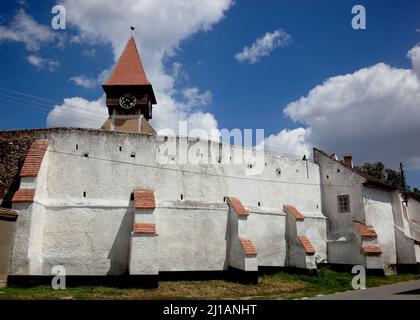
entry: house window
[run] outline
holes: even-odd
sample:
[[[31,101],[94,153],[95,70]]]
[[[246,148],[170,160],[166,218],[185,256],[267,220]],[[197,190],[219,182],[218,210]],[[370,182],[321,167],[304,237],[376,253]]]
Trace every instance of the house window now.
[[[343,196],[338,196],[338,209],[340,213],[350,212],[350,204],[349,195],[341,195]]]

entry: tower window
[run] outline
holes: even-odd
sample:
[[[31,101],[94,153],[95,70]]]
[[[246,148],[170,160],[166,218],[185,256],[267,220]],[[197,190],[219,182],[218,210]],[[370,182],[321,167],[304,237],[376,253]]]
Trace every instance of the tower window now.
[[[86,198],[87,194],[84,190],[83,195],[83,197]]]
[[[122,151],[122,147],[120,145],[119,149],[120,153]]]
[[[83,157],[88,158],[89,157],[89,153],[88,152],[84,152],[86,153],[83,153]]]
[[[183,200],[184,200],[184,198],[183,194],[181,194],[180,199]]]
[[[134,152],[131,153],[131,158],[135,158],[136,157],[136,153]]]
[[[79,148],[78,144],[76,144],[75,147],[76,150],[80,149]]]
[[[342,213],[350,212],[350,204],[349,195],[342,195],[337,197],[338,201],[338,210],[341,214]]]

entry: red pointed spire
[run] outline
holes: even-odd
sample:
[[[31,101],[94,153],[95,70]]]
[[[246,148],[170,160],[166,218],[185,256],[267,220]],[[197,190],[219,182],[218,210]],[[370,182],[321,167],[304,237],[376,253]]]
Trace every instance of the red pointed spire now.
[[[146,76],[136,44],[133,36],[131,36],[126,45],[124,50],[121,55],[117,63],[108,79],[104,84],[105,86],[114,85],[150,85],[150,83]]]

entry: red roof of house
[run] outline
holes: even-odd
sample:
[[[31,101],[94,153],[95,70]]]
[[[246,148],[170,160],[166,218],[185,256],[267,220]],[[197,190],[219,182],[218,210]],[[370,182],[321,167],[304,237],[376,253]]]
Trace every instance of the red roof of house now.
[[[111,74],[108,79],[104,84],[105,86],[112,85],[150,85],[150,83],[146,76],[136,44],[133,36],[131,36],[127,43],[125,48]]]

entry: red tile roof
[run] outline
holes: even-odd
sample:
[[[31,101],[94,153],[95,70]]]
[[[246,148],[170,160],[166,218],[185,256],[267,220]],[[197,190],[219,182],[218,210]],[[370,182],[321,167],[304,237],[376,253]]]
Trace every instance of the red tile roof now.
[[[133,228],[133,232],[139,234],[155,234],[156,232],[156,227],[154,223],[136,223]]]
[[[355,228],[360,235],[360,236],[368,238],[376,238],[377,236],[377,235],[373,227],[368,227],[365,225],[357,221],[353,221],[353,224]]]
[[[308,238],[305,236],[300,236],[298,237],[306,253],[306,254],[311,255],[315,253],[316,252],[315,249]]]
[[[283,207],[285,211],[289,213],[299,221],[304,221],[304,217],[294,206],[290,205],[284,205]]]
[[[110,85],[150,85],[150,83],[146,76],[136,44],[134,38],[131,36],[127,43],[125,48],[111,74],[107,80],[104,84],[105,86]]]
[[[29,149],[22,168],[20,174],[21,177],[37,177],[44,156],[49,144],[49,140],[35,140]]]
[[[14,195],[12,199],[12,202],[33,202],[35,195],[35,189],[19,189]]]
[[[155,202],[154,192],[150,190],[135,190],[134,193],[134,207],[137,209],[153,209],[156,207]]]
[[[382,253],[382,251],[379,245],[366,245],[368,244],[361,246],[361,250],[362,254],[366,255],[367,256],[374,255],[378,255]]]
[[[257,255],[257,252],[251,240],[243,238],[239,238],[240,241],[244,250],[246,255],[254,256]]]
[[[228,197],[228,203],[235,211],[239,216],[248,216],[249,214],[248,212],[243,206],[239,200],[233,197]]]

